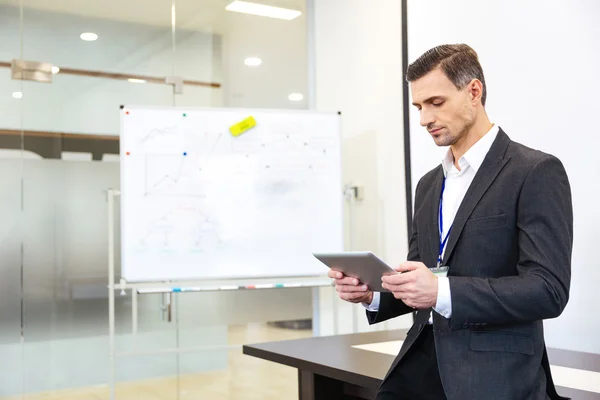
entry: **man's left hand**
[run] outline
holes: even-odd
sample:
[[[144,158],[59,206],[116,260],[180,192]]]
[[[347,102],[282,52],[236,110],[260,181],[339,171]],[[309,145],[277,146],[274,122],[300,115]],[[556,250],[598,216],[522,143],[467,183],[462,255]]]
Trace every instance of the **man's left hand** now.
[[[407,305],[416,309],[427,309],[435,306],[437,301],[438,287],[438,279],[422,262],[406,262],[394,269],[402,273],[391,275],[382,276],[382,286],[391,291],[396,299],[400,299]]]

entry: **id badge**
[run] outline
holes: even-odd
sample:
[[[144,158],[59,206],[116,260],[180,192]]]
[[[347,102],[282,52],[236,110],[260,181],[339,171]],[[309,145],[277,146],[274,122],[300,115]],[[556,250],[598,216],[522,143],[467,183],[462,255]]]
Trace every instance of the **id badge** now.
[[[440,277],[447,277],[449,268],[448,266],[439,266],[441,267],[430,268],[430,270],[435,276]]]

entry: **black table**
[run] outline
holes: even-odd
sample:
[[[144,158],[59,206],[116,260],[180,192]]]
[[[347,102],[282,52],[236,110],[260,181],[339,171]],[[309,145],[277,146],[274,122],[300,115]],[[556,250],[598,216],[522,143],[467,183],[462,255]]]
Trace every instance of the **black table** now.
[[[407,329],[321,337],[247,345],[243,346],[243,354],[293,367],[298,369],[299,400],[327,400],[374,399],[376,392],[395,356],[354,348],[352,346],[405,339]],[[574,352],[562,350],[548,349],[551,365],[600,372],[600,355]],[[559,394],[579,400],[600,400],[600,393],[589,392],[568,388],[558,387]]]

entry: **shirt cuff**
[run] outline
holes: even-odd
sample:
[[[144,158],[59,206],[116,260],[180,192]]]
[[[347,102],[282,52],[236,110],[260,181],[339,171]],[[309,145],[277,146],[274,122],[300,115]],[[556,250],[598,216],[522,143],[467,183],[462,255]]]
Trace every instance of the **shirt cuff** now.
[[[450,319],[452,315],[452,311],[451,296],[449,280],[447,277],[438,277],[438,294],[436,304],[434,310],[444,317]]]
[[[380,293],[378,292],[373,292],[373,296],[371,304],[363,303],[362,304],[367,310],[373,312],[377,312],[379,308],[380,300]]]

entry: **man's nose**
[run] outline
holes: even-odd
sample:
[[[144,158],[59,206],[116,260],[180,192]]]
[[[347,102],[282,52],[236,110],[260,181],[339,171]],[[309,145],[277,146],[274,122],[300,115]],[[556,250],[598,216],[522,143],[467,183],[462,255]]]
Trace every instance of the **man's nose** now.
[[[424,127],[434,124],[435,120],[433,113],[425,109],[421,109],[420,114],[420,125]]]

